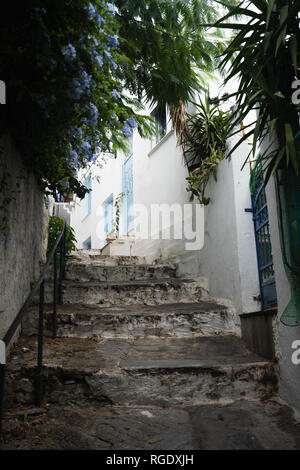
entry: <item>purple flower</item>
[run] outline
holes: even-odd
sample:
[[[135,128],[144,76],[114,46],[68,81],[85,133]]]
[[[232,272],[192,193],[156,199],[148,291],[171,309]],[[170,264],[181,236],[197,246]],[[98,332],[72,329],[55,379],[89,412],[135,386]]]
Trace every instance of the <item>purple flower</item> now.
[[[66,60],[66,61],[70,63],[72,60],[76,58],[76,51],[72,44],[68,44],[67,46],[62,49],[62,53],[64,56]]]
[[[119,99],[120,97],[120,93],[116,90],[114,89],[111,93],[111,95],[114,97],[112,98]]]
[[[89,104],[89,109],[90,119],[88,122],[89,125],[94,127],[95,126],[97,125],[98,121],[98,110],[96,106],[92,103]]]
[[[112,57],[111,53],[107,50],[105,50],[104,53],[105,56],[108,61],[110,62],[112,61]]]
[[[69,90],[68,95],[71,99],[75,99],[76,100],[80,99],[83,93],[86,92],[87,95],[89,95],[89,90],[91,83],[91,79],[92,77],[87,74],[86,71],[82,70],[78,78],[73,79],[73,86],[71,90]]]
[[[90,143],[85,141],[86,142],[83,142],[81,146],[82,150],[83,151],[87,153],[90,152],[91,148],[91,147]]]
[[[107,13],[112,14],[110,15],[114,16],[116,11],[116,7],[112,4],[111,3],[107,3]]]
[[[90,19],[94,19],[96,14],[96,10],[94,6],[91,4],[89,4],[86,8],[86,9],[88,13],[88,15]]]
[[[113,47],[117,47],[119,45],[119,41],[117,35],[109,35],[108,42],[109,46],[115,48]]]
[[[103,64],[103,60],[102,56],[99,55],[95,57],[95,60],[99,68],[102,68]]]
[[[129,117],[126,122],[130,125],[130,127],[134,129],[137,128],[137,123],[134,117]]]
[[[132,136],[132,130],[130,126],[126,123],[125,124],[122,130],[122,131],[125,137],[128,138]]]
[[[70,155],[70,162],[73,166],[74,167],[78,169],[79,168],[78,155],[76,151],[75,150],[71,150]]]

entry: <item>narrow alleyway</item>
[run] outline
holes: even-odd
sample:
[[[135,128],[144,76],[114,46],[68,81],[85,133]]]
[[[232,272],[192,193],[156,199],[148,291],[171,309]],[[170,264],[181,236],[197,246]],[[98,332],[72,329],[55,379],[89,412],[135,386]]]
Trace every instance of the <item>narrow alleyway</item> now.
[[[205,280],[180,279],[176,277],[176,267],[161,265],[147,265],[142,257],[106,257],[94,252],[76,252],[69,259],[63,293],[64,304],[58,311],[58,338],[51,339],[51,304],[47,306],[45,330],[47,336],[44,347],[44,404],[42,408],[34,407],[34,375],[36,363],[38,307],[32,307],[23,322],[22,337],[11,354],[7,369],[3,449],[112,450],[166,449],[170,450],[227,449],[300,449],[300,426],[293,420],[292,412],[278,397],[277,365],[248,351],[240,338],[236,335],[233,315],[230,308],[210,300]]]

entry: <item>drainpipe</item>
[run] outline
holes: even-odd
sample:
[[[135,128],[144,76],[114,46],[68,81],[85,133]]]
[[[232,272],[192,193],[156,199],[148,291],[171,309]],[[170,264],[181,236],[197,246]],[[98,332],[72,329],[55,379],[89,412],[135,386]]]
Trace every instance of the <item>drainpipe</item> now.
[[[300,315],[300,175],[296,175],[294,168],[290,164],[287,169],[281,169],[276,171],[276,185],[277,207],[281,247],[282,255],[285,269],[291,288],[291,298],[280,319],[281,323],[290,327],[295,327],[299,325]],[[296,149],[300,151],[300,131],[295,138]],[[298,167],[300,168],[299,161],[298,157]]]

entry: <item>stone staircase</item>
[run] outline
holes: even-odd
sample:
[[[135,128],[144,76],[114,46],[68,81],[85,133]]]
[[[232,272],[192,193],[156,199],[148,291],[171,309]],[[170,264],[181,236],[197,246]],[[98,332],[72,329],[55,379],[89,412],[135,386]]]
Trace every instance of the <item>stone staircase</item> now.
[[[58,308],[58,339],[51,338],[52,315],[51,304],[46,305],[44,355],[44,405],[41,410],[34,407],[38,309],[33,305],[23,322],[21,338],[12,354],[7,368],[6,391],[6,414],[4,424],[4,449],[199,449],[206,441],[205,448],[268,448],[278,444],[282,431],[276,428],[272,435],[255,434],[263,422],[276,427],[271,418],[272,413],[291,413],[277,397],[277,373],[275,364],[248,351],[236,333],[236,320],[232,308],[210,299],[205,279],[180,279],[176,277],[176,267],[171,265],[147,265],[144,258],[105,256],[93,251],[74,253],[69,259],[63,289],[63,305]],[[192,421],[195,414],[203,414],[214,423],[219,440],[213,443],[213,427],[203,437],[203,428]],[[236,413],[240,415],[232,429],[243,427],[244,433],[234,431],[235,442],[229,429],[224,429],[225,437],[218,432],[224,415],[231,421]],[[295,437],[289,436],[287,448],[295,447]],[[51,301],[51,291],[46,289],[46,300]],[[251,413],[251,424],[244,416]]]

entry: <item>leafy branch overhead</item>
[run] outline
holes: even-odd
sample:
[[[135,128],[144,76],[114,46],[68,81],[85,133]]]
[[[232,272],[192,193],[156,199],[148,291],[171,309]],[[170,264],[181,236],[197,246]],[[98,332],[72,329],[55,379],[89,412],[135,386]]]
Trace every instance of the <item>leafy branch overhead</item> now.
[[[0,133],[9,132],[17,145],[26,167],[36,175],[42,190],[55,194],[56,190],[63,192],[63,185],[68,181],[69,189],[82,198],[87,190],[77,178],[77,170],[97,161],[100,152],[113,152],[124,144],[125,134],[131,129],[141,125],[141,117],[135,118],[135,112],[126,97],[122,95],[122,85],[115,77],[115,72],[118,66],[118,40],[114,6],[104,1],[96,0],[91,3],[85,0],[64,1],[52,0],[17,2],[13,0],[3,4],[0,20],[0,59],[1,79],[6,83],[7,93],[7,105],[1,106],[0,125]]]
[[[136,127],[142,136],[150,136],[154,131],[153,121],[142,114],[141,97],[158,106],[167,104],[175,110],[181,101],[185,103],[204,84],[202,73],[211,72],[215,69],[214,56],[220,51],[221,43],[215,33],[210,33],[200,26],[203,22],[216,21],[217,15],[213,0],[115,0],[110,3],[104,0],[75,0],[71,1],[51,0],[28,0],[22,3],[12,0],[3,4],[0,19],[0,59],[1,79],[7,84],[7,105],[0,108],[0,132],[10,132],[18,147],[27,168],[35,173],[42,190],[50,192],[63,191],[67,180],[70,191],[83,198],[87,190],[77,178],[77,170],[96,162],[101,164],[101,155],[108,153],[113,156],[117,149],[125,149],[127,138]],[[128,92],[139,98],[129,98]]]
[[[210,32],[202,24],[214,21],[219,17],[214,0],[115,0],[119,29],[120,43],[125,60],[120,64],[119,73],[124,80],[125,86],[133,95],[142,97],[152,105],[163,106],[167,104],[170,108],[174,127],[177,128],[177,111],[178,107],[183,111],[182,105],[187,103],[198,92],[206,86],[207,74],[213,73],[216,67],[216,58],[223,49],[223,41],[218,31]]]

